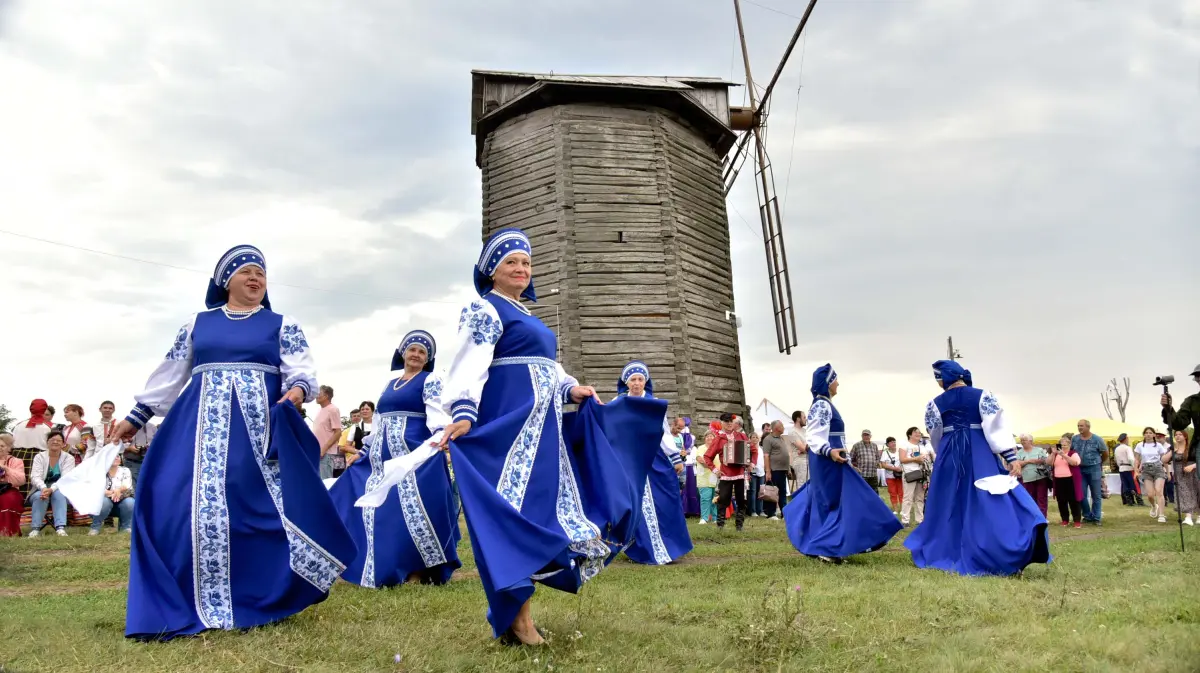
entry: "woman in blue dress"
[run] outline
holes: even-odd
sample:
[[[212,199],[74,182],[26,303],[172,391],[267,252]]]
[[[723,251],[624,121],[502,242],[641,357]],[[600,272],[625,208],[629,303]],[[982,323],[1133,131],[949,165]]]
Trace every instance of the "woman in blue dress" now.
[[[294,319],[272,312],[267,294],[266,261],[258,248],[242,245],[229,250],[217,263],[205,301],[209,310],[197,314],[183,326],[128,417],[111,432],[110,443],[131,435],[157,415],[165,417],[148,451],[139,478],[131,551],[126,637],[165,640],[210,629],[244,629],[280,620],[323,600],[356,551],[320,479],[317,464],[320,448],[294,406],[312,399],[317,389],[315,368],[304,333]]]
[[[662,441],[655,448],[653,465],[645,484],[641,501],[641,521],[637,528],[634,542],[624,551],[630,559],[640,564],[663,565],[678,560],[693,549],[684,514],[678,474],[683,468],[683,460],[670,435],[670,431],[664,412]],[[646,365],[640,361],[632,361],[624,368],[618,381],[618,400],[621,396],[653,398],[653,383]]]
[[[936,379],[945,391],[926,406],[925,422],[937,455],[926,501],[926,518],[904,541],[918,567],[935,568],[964,575],[1010,575],[1019,573],[1029,564],[1050,562],[1046,519],[1026,489],[1014,488],[998,495],[976,486],[976,480],[1008,474],[1019,475],[1021,467],[1016,459],[1014,435],[1007,429],[1002,408],[991,392],[973,387],[970,373],[954,361],[941,360],[933,364]]]
[[[488,602],[488,618],[495,636],[506,644],[541,645],[544,637],[532,620],[530,603],[536,582],[572,594],[602,570],[632,539],[640,513],[640,495],[654,455],[643,450],[633,461],[621,454],[620,447],[641,447],[660,440],[665,401],[629,399],[608,407],[597,406],[594,388],[582,386],[556,362],[556,335],[520,303],[524,299],[535,302],[530,241],[519,229],[503,229],[490,237],[475,268],[475,285],[480,297],[461,311],[455,356],[444,379],[443,406],[452,422],[430,442],[449,450],[475,558]],[[371,498],[405,472],[388,465],[382,484],[359,501]],[[563,414],[564,404],[582,403],[577,413]],[[430,452],[425,451],[394,460],[397,464]]]
[[[831,365],[827,364],[814,371],[811,389],[814,400],[809,412],[807,428],[808,449],[810,453],[809,478],[784,509],[785,524],[790,541],[799,552],[829,563],[841,563],[847,556],[881,549],[902,527],[894,515],[862,477],[848,462],[845,447],[844,422],[831,400],[838,390],[837,376]]]
[[[442,381],[432,374],[437,346],[431,334],[418,330],[407,334],[393,356],[392,371],[403,371],[387,384],[376,405],[375,428],[363,446],[368,459],[358,461],[345,471],[330,488],[330,495],[360,553],[341,575],[346,581],[370,588],[392,586],[411,581],[443,585],[461,565],[456,552],[460,534],[448,467],[445,459],[430,460],[398,484],[380,507],[355,507],[356,500],[383,480],[385,461],[405,455],[429,440],[433,430],[446,426],[439,396]]]

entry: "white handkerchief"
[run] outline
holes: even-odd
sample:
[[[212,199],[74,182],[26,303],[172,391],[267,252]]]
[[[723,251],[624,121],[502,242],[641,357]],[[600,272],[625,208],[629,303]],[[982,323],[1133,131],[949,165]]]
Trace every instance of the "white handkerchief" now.
[[[384,463],[384,475],[382,480],[373,490],[368,491],[355,502],[356,507],[379,507],[384,503],[390,490],[430,459],[439,454],[440,450],[430,442],[426,442],[416,449],[401,457],[389,460]]]
[[[974,482],[975,486],[980,489],[996,495],[1003,495],[1018,487],[1019,483],[1017,478],[1006,474],[1002,474],[979,479]]]
[[[116,456],[122,450],[119,444],[107,444],[61,477],[57,484],[57,490],[64,495],[79,514],[94,516],[99,514],[105,497],[106,474],[111,467]]]

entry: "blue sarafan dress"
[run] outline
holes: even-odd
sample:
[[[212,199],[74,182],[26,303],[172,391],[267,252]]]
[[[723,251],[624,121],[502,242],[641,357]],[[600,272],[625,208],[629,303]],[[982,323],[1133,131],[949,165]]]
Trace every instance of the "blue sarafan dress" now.
[[[965,575],[1011,575],[1019,572],[1032,563],[1046,563],[1050,561],[1046,519],[1026,490],[1019,487],[1002,494],[993,494],[974,485],[977,479],[1008,474],[1001,461],[1001,457],[1010,462],[1016,460],[1014,438],[1006,426],[1003,411],[993,394],[970,386],[970,374],[955,363],[952,367],[939,360],[939,379],[947,385],[963,379],[968,385],[948,389],[929,403],[926,410],[926,425],[936,450],[936,459],[926,502],[926,519],[906,538],[905,543],[918,567],[939,569]]]
[[[471,430],[450,443],[450,454],[477,565],[488,601],[488,618],[495,636],[505,635],[523,604],[533,596],[534,582],[575,593],[632,541],[640,515],[641,495],[654,455],[636,448],[657,444],[667,403],[658,400],[627,398],[606,407],[587,399],[574,414],[562,413],[577,382],[556,362],[557,348],[554,333],[517,301],[493,292],[492,276],[509,255],[532,253],[529,238],[518,229],[504,229],[490,237],[475,267],[475,286],[481,297],[461,310],[456,353],[444,381],[443,407],[453,421],[470,420]],[[521,297],[536,302],[532,281]]]
[[[615,447],[642,447],[659,441],[665,402],[624,398],[625,404],[602,407],[589,400],[576,414],[562,414],[576,381],[555,362],[555,334],[517,302],[491,292],[464,309],[461,317],[458,350],[445,382],[444,398],[452,418],[473,420],[472,431],[450,443],[450,452],[475,556],[489,605],[488,618],[497,637],[506,632],[523,604],[534,594],[533,581],[573,593],[602,570],[632,539],[641,514],[641,495],[655,455],[644,451],[630,460]]]
[[[641,517],[633,542],[624,552],[634,562],[651,565],[664,565],[679,559],[693,549],[683,509],[682,498],[675,466],[682,464],[682,457],[671,439],[664,408],[662,435],[658,444],[653,447],[646,446],[643,450],[653,452],[654,460],[644,486],[641,501]],[[653,399],[653,383],[645,364],[635,360],[625,367],[618,383],[619,396],[631,396],[626,383],[630,375],[639,374],[645,378],[646,387],[641,397]]]
[[[810,455],[808,480],[792,497],[784,512],[787,534],[794,547],[804,555],[837,559],[881,548],[903,527],[878,495],[849,463],[840,463],[830,458],[831,450],[845,448],[844,422],[829,398],[829,386],[836,378],[836,374],[828,364],[814,372],[812,391],[815,398],[808,415],[807,436]]]
[[[310,400],[317,387],[314,365],[304,333],[295,321],[270,311],[266,299],[262,310],[247,315],[228,315],[220,308],[197,314],[179,332],[163,362],[156,369],[127,419],[139,428],[156,415],[166,415],[145,457],[139,478],[131,547],[126,636],[142,639],[168,639],[212,629],[248,628],[283,619],[325,599],[335,580],[357,553],[318,475],[319,448],[314,436],[291,403],[275,403],[290,388],[299,386]],[[226,254],[213,278],[221,281],[235,259],[265,267],[258,250],[244,245]],[[223,285],[210,285],[210,306],[218,302]]]
[[[422,371],[406,381],[399,377],[388,383],[378,401],[375,415],[376,429],[368,438],[367,459],[355,462],[337,480],[330,490],[330,495],[360,552],[358,558],[348,566],[342,576],[346,581],[372,588],[402,584],[411,573],[420,573],[423,582],[443,585],[461,565],[456,550],[460,534],[448,467],[443,453],[425,463],[395,486],[380,507],[356,507],[356,500],[383,481],[385,461],[406,455],[430,439],[433,429],[440,429],[446,424],[440,401],[441,380],[427,371]],[[409,343],[407,337],[398,352],[401,356]],[[432,336],[427,347],[432,351]]]

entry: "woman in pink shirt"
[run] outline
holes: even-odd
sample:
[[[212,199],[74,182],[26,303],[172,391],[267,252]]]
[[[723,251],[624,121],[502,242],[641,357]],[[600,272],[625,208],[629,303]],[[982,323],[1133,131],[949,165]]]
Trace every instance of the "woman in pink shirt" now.
[[[1073,520],[1075,528],[1083,528],[1081,522],[1083,491],[1082,474],[1080,468],[1081,458],[1071,447],[1072,434],[1066,433],[1062,437],[1058,445],[1051,449],[1051,464],[1054,483],[1054,494],[1058,505],[1062,526],[1069,526],[1068,514]]]
[[[0,433],[0,536],[20,536],[20,519],[24,503],[20,489],[26,482],[24,465],[21,459],[11,455],[14,436],[8,433]]]

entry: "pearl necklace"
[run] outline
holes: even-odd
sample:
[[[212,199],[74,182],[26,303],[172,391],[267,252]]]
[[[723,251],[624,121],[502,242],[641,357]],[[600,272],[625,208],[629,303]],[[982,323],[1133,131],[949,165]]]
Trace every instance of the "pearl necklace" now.
[[[404,379],[403,376],[397,378],[392,387],[394,391],[398,391],[407,386],[410,382],[416,378],[416,373],[413,376],[407,379]]]
[[[223,305],[222,310],[226,317],[230,320],[236,321],[245,320],[253,316],[263,308],[261,305],[257,306],[252,309],[244,310],[233,310],[227,307],[229,305]]]

